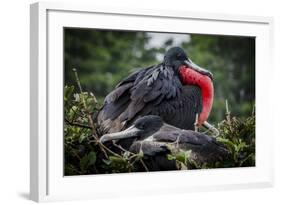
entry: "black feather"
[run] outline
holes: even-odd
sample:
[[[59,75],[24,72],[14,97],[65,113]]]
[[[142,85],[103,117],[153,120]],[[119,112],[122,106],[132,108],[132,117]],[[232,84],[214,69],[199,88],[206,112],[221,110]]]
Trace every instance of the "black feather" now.
[[[201,112],[202,108],[201,90],[195,86],[183,86],[178,76],[172,68],[166,67],[162,64],[161,64],[136,71],[120,82],[112,92],[106,97],[105,102],[98,116],[98,123],[102,130],[109,130],[117,132],[132,124],[137,118],[150,114],[157,115],[161,117],[165,122],[183,129],[194,129],[194,123],[196,114]],[[120,125],[126,125],[126,127],[120,127]],[[112,121],[108,121],[109,118]]]

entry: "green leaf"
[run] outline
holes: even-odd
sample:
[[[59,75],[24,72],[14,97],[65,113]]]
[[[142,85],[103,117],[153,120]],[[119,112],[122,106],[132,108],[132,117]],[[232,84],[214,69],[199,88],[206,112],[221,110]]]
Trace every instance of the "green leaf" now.
[[[104,160],[102,160],[106,165],[110,165],[111,164],[111,160],[102,159]]]
[[[88,162],[89,167],[90,165],[94,165],[96,161],[96,153],[93,151],[89,153],[88,156],[89,164]]]
[[[185,164],[186,162],[186,156],[185,152],[182,151],[176,154],[176,160],[177,160]]]
[[[72,92],[73,94],[74,86],[68,86],[66,85],[64,89],[64,101],[68,101],[70,99]]]
[[[81,158],[80,163],[80,167],[82,171],[86,170],[88,167],[88,161],[89,163],[88,157],[86,154],[85,156]]]
[[[79,143],[82,143],[87,137],[86,133],[82,133],[80,137],[79,138]]]
[[[176,157],[170,154],[167,154],[167,159],[170,160],[175,160],[176,158]]]
[[[83,157],[82,158],[80,162],[80,166],[81,170],[87,170],[89,166],[94,165],[96,161],[96,153],[92,151],[93,152],[91,152]]]

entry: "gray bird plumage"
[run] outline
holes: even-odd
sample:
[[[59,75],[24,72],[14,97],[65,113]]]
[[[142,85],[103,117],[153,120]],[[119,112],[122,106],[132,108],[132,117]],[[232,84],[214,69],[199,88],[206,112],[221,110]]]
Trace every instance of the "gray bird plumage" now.
[[[147,156],[151,166],[160,170],[165,170],[176,169],[178,168],[174,162],[174,166],[165,156],[172,152],[177,152],[181,150],[186,151],[191,151],[190,159],[195,161],[198,163],[210,163],[224,160],[229,157],[229,153],[224,145],[216,140],[216,139],[205,134],[189,130],[183,130],[165,123],[162,120],[159,116],[149,115],[140,118],[134,122],[132,126],[120,132],[104,135],[101,139],[102,143],[113,140],[117,141],[121,146],[125,139],[132,139],[130,144],[125,146],[129,151],[135,153],[143,152],[144,155]],[[155,161],[151,164],[151,157]],[[158,162],[156,159],[162,159]]]
[[[171,69],[164,67],[161,63],[159,65],[140,70],[133,73],[119,83],[113,91],[106,96],[104,104],[98,115],[98,121],[101,133],[106,133],[117,132],[131,125],[133,121],[142,116],[149,115],[157,115],[162,117],[164,121],[172,125],[185,129],[194,129],[194,122],[196,114],[201,112],[202,106],[201,90],[196,86],[187,85],[183,86],[177,74]]]

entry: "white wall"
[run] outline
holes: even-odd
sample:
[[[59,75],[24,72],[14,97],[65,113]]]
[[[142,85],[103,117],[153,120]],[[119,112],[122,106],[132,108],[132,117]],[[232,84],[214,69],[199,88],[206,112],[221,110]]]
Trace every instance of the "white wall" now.
[[[33,202],[27,200],[29,188],[29,4],[35,1],[23,0],[7,0],[1,1],[0,12],[1,17],[0,38],[0,129],[0,150],[1,156],[0,167],[0,204],[30,204]],[[184,10],[251,15],[273,16],[275,21],[275,28],[274,32],[275,40],[275,69],[276,71],[270,80],[275,81],[276,87],[273,94],[277,96],[274,105],[276,106],[275,119],[270,129],[274,129],[276,142],[275,143],[275,162],[276,184],[275,188],[217,192],[197,193],[191,193],[183,195],[158,196],[96,201],[85,201],[81,204],[103,203],[110,204],[132,204],[132,201],[137,204],[146,203],[158,203],[171,204],[178,203],[185,204],[189,203],[204,204],[252,204],[256,203],[271,204],[276,204],[281,201],[280,195],[281,191],[280,175],[281,171],[280,167],[281,161],[280,142],[278,126],[281,124],[278,115],[281,114],[279,105],[281,92],[279,84],[281,81],[280,57],[281,49],[281,16],[280,7],[277,0],[264,0],[258,1],[234,0],[230,1],[220,0],[195,0],[191,1],[187,0],[153,0],[141,0],[137,1],[129,0],[92,0],[103,6],[105,5],[144,8],[174,10]],[[79,202],[67,202],[73,204],[75,204]]]

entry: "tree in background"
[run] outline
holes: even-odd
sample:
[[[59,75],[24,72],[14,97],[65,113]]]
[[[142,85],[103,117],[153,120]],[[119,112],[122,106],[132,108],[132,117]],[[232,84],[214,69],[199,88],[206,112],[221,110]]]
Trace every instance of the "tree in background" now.
[[[183,44],[183,48],[188,51],[190,58],[201,66],[206,68],[212,71],[214,75],[214,81],[215,93],[213,109],[209,120],[215,122],[222,119],[225,112],[224,108],[226,98],[228,101],[232,112],[236,115],[242,117],[249,116],[253,109],[255,101],[255,42],[254,38],[246,37],[222,36],[200,35],[191,35],[191,41]]]
[[[145,67],[156,63],[156,56],[158,49],[146,49],[145,45],[146,45],[149,39],[145,32],[129,32],[79,29],[65,29],[64,41],[65,43],[64,52],[65,56],[64,60],[65,64],[65,84],[72,85],[76,83],[73,75],[72,68],[77,68],[81,77],[81,81],[82,85],[86,90],[94,92],[98,99],[102,102],[103,98],[109,93],[120,80],[138,68]]]

